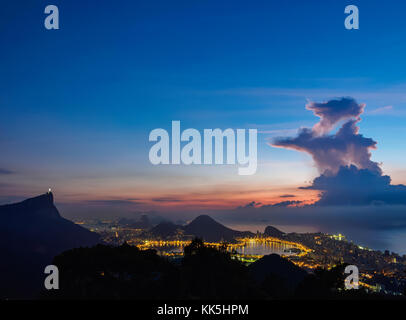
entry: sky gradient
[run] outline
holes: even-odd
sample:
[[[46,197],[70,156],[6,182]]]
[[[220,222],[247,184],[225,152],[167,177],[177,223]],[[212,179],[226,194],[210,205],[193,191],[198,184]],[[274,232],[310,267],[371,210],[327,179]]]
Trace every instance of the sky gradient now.
[[[119,214],[143,210],[157,210],[161,212],[192,212],[235,208],[253,202],[269,205],[288,200],[315,202],[318,198],[319,191],[297,188],[309,185],[320,174],[308,154],[269,146],[273,138],[295,136],[301,127],[311,127],[320,120],[304,107],[310,101],[320,102],[349,96],[366,105],[359,124],[361,134],[377,141],[377,150],[372,151],[372,160],[381,164],[384,174],[391,176],[393,184],[406,184],[405,147],[406,94],[405,63],[406,49],[404,16],[406,4],[396,1],[365,1],[255,1],[248,6],[246,1],[131,1],[105,2],[95,5],[93,1],[54,1],[60,12],[60,30],[46,30],[43,25],[45,1],[18,2],[5,0],[0,15],[0,148],[0,203],[7,203],[46,192],[50,186],[67,215],[87,212]],[[258,169],[254,176],[238,176],[236,166],[153,166],[148,159],[150,131],[156,128],[170,129],[172,120],[181,120],[181,129],[192,128],[254,128],[258,129]],[[344,7],[349,4],[358,5],[360,12],[360,30],[344,29]]]

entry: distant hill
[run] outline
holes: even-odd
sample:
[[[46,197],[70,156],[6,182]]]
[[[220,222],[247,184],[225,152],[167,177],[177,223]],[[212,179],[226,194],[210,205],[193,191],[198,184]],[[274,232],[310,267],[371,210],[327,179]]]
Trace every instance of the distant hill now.
[[[149,230],[149,234],[155,237],[156,237],[164,239],[168,238],[173,237],[177,234],[179,230],[183,230],[182,227],[171,222],[162,222],[157,225],[151,229]]]
[[[148,216],[146,215],[141,215],[139,219],[138,220],[125,218],[120,219],[119,222],[120,225],[124,225],[134,229],[149,229],[153,226],[152,225]]]
[[[200,215],[188,224],[184,226],[178,225],[171,222],[162,222],[157,225],[148,231],[147,235],[164,239],[170,239],[180,235],[197,237],[209,242],[230,241],[238,237],[251,237],[255,235],[247,231],[238,231],[230,229],[219,223],[212,218],[206,215]]]
[[[214,242],[220,241],[222,240],[226,241],[230,241],[238,237],[247,237],[254,236],[254,234],[250,232],[246,231],[238,231],[230,229],[219,223],[209,216],[205,215],[201,215],[196,218],[191,222],[183,228],[185,235],[193,235],[207,241]]]
[[[277,237],[277,238],[281,237],[286,234],[285,233],[276,228],[272,226],[267,226],[264,231],[264,235],[272,237]]]
[[[29,199],[19,203],[0,206],[0,298],[33,298],[43,285],[45,266],[51,263],[54,256],[68,249],[86,246],[91,246],[99,243],[99,235],[81,227],[61,217],[53,201],[53,193],[49,193]]]

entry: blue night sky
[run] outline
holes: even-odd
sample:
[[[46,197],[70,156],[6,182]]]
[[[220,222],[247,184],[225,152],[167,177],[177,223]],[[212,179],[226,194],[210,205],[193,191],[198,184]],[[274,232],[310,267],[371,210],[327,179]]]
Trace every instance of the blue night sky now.
[[[399,1],[90,1],[19,1],[3,0],[0,13],[0,204],[46,192],[50,186],[66,215],[90,211],[118,214],[136,210],[186,211],[235,207],[253,201],[270,204],[280,201],[283,194],[292,194],[301,200],[314,200],[318,192],[298,189],[319,175],[311,157],[305,153],[268,146],[267,141],[277,136],[294,136],[300,127],[312,127],[319,119],[304,107],[308,101],[325,101],[338,97],[349,96],[366,105],[360,126],[360,133],[377,141],[377,150],[372,151],[372,160],[381,163],[384,174],[390,175],[394,184],[406,183],[405,149],[406,121],[406,22],[406,3]],[[148,159],[150,131],[156,128],[170,129],[171,120],[181,120],[181,128],[258,128],[258,170],[254,176],[238,177],[235,166],[152,166]],[[349,4],[358,5],[360,12],[360,30],[344,29],[344,7]],[[60,30],[44,29],[44,9],[49,3],[59,6]]]

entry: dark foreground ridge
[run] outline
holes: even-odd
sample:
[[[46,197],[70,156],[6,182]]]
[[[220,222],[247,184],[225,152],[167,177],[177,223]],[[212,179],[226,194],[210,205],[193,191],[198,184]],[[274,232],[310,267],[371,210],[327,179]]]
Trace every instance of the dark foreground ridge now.
[[[253,300],[288,299],[377,299],[382,297],[375,294],[369,294],[363,290],[344,290],[344,264],[338,265],[330,270],[317,269],[314,274],[310,274],[280,256],[274,255],[265,256],[248,267],[238,260],[233,259],[224,247],[217,248],[206,245],[199,239],[194,239],[184,250],[184,257],[176,264],[157,254],[153,249],[143,250],[125,243],[118,247],[100,245],[90,248],[71,249],[54,258],[54,264],[58,266],[60,273],[60,290],[43,291],[41,299],[118,299],[155,300],[159,299],[172,300],[232,300],[236,299]]]
[[[53,257],[66,250],[83,246],[91,246],[99,243],[99,235],[62,218],[55,206],[52,192],[14,204],[0,206],[0,281],[1,285],[0,298],[28,298],[35,297],[43,283],[45,266],[51,264]]]
[[[265,256],[248,266],[241,260],[231,255],[225,242],[219,245],[205,244],[202,239],[196,238],[184,248],[183,258],[171,260],[158,254],[154,249],[143,250],[125,243],[120,246],[109,246],[99,243],[99,236],[61,217],[53,202],[53,195],[48,193],[16,204],[0,206],[0,300],[5,298],[14,299],[32,298],[53,299],[177,299],[185,300],[208,299],[322,299],[376,299],[380,298],[397,299],[404,299],[404,296],[385,296],[368,292],[362,288],[358,290],[344,290],[344,264],[337,261],[331,269],[317,268],[310,273],[284,258],[274,254]],[[179,231],[187,234],[199,235],[209,241],[213,241],[251,234],[227,228],[207,216],[200,216]],[[59,268],[59,289],[46,291],[44,287],[44,268],[51,263]],[[156,232],[167,233],[179,232],[178,225],[167,223],[155,228]],[[268,228],[269,233],[278,234],[280,230]]]

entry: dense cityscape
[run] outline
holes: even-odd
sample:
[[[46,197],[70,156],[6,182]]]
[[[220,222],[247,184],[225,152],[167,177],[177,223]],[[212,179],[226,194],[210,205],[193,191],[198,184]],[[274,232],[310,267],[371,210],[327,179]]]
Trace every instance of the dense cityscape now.
[[[232,257],[248,265],[271,253],[276,253],[311,273],[317,268],[323,268],[330,269],[341,263],[355,265],[359,268],[360,284],[366,291],[392,295],[403,295],[406,284],[406,255],[401,255],[387,250],[383,252],[363,247],[347,240],[345,236],[341,234],[335,235],[323,233],[284,233],[269,225],[264,232],[254,233],[246,232],[241,236],[230,237],[226,239],[220,238],[216,241],[204,241],[208,245],[214,247],[225,247]],[[100,234],[105,243],[116,246],[126,243],[144,250],[153,248],[160,255],[175,261],[183,256],[183,249],[198,235],[185,233],[185,228],[167,221],[152,225],[147,216],[143,216],[138,220],[121,219],[113,220],[78,220],[76,223]],[[204,239],[204,234],[199,235]]]

